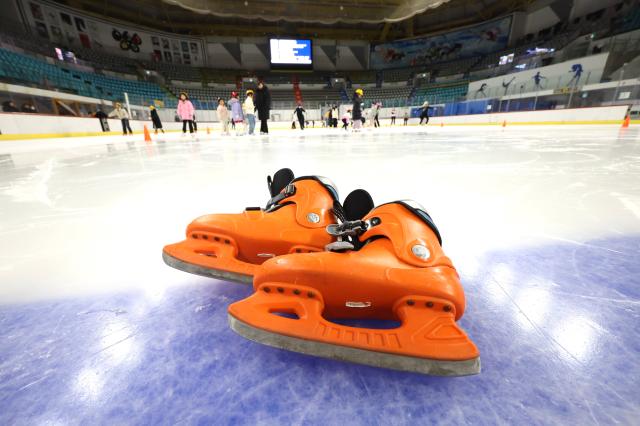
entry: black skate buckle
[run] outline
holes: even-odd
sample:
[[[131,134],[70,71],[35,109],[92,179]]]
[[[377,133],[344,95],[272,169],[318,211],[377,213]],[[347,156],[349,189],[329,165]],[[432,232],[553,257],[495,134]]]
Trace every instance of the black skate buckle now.
[[[350,221],[344,222],[340,224],[332,224],[327,226],[327,231],[330,235],[338,237],[350,236],[354,236],[359,235],[363,233],[367,230],[368,226],[367,222],[360,220],[355,221]]]
[[[296,188],[294,184],[288,184],[283,190],[283,191],[278,194],[270,199],[266,206],[265,210],[269,210],[283,200],[294,195],[296,192]]]

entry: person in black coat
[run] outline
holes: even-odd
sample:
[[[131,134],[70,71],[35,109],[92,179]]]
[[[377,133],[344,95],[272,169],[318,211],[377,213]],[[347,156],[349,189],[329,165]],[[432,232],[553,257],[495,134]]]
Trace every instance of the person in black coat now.
[[[426,119],[426,124],[428,124],[429,120],[429,109],[431,108],[428,101],[425,101],[422,106],[422,109],[420,117],[420,124],[421,126]]]
[[[255,108],[258,113],[258,119],[261,121],[260,134],[268,134],[268,125],[267,121],[270,117],[271,99],[269,90],[263,82],[259,82],[257,88],[255,92],[254,99]]]
[[[363,100],[362,102],[363,93],[363,89],[357,89],[354,94],[352,112],[352,124],[354,131],[359,131],[362,127],[363,121],[362,108]]]
[[[163,129],[163,126],[155,106],[151,105],[150,108],[150,114],[154,129],[154,133],[157,134],[159,129],[163,133],[165,133]]]
[[[295,113],[298,121],[300,125],[300,130],[304,130],[305,123],[305,119],[304,115],[307,111],[301,106],[303,105],[299,104],[298,105],[295,110]]]
[[[108,115],[100,108],[95,112],[95,117],[98,118],[103,132],[106,132],[110,131],[109,125],[107,119],[108,119]]]

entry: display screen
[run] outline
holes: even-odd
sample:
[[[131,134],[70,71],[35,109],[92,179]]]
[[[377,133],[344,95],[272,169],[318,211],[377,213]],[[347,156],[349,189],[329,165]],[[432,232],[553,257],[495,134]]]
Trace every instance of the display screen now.
[[[512,63],[514,59],[514,53],[512,53],[508,55],[501,56],[499,61],[499,65],[504,65],[510,63]]]
[[[270,39],[270,62],[272,66],[279,67],[312,67],[312,45],[311,40],[305,39]]]

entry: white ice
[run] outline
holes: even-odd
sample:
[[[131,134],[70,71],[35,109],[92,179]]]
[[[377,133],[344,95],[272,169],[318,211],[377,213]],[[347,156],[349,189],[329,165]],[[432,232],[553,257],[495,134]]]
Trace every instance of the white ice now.
[[[79,138],[0,142],[0,302],[5,303],[143,288],[150,297],[162,297],[163,288],[185,282],[185,275],[162,264],[161,249],[165,244],[181,240],[187,223],[201,214],[215,212],[239,212],[246,206],[263,206],[267,199],[266,175],[290,166],[297,175],[320,174],[335,181],[343,198],[356,187],[369,190],[376,203],[411,198],[425,206],[442,232],[445,251],[460,269],[471,274],[479,256],[487,251],[557,241],[586,245],[596,238],[640,233],[640,129],[620,129],[616,126],[566,126],[450,127],[390,127],[353,134],[338,130],[275,131],[268,137],[229,137],[201,134],[194,140],[171,134],[146,144],[140,136]]]

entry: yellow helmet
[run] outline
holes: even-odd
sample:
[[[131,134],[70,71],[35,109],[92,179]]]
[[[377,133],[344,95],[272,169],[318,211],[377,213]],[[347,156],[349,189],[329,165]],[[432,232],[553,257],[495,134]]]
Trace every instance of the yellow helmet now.
[[[360,96],[363,96],[364,93],[362,89],[356,89],[355,93]]]
[[[252,90],[247,90],[246,93],[247,96],[255,94],[254,93],[254,91]]]

